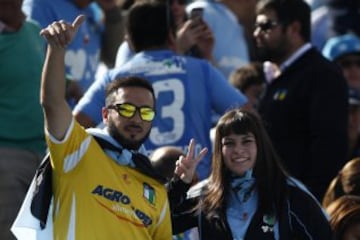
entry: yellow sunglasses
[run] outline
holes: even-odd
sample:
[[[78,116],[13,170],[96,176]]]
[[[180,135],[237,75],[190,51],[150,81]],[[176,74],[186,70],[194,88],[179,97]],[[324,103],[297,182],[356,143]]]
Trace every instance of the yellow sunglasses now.
[[[141,119],[144,121],[149,121],[149,122],[153,120],[155,116],[155,111],[153,108],[144,106],[140,107],[134,105],[129,103],[123,103],[121,104],[117,104],[111,105],[106,108],[111,109],[113,109],[117,111],[120,116],[127,118],[131,118],[135,115],[136,111],[139,111]]]

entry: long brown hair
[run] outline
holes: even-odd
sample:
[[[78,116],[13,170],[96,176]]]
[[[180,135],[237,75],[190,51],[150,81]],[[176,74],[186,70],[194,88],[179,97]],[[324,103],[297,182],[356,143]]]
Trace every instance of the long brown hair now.
[[[256,113],[247,110],[235,109],[224,114],[220,119],[216,127],[212,165],[212,170],[210,174],[209,181],[201,206],[204,213],[210,218],[216,212],[222,212],[226,207],[226,197],[230,187],[230,170],[226,168],[222,153],[222,138],[232,133],[239,134],[245,134],[250,133],[254,134],[258,150],[256,162],[253,171],[253,175],[256,180],[256,185],[259,196],[259,210],[266,214],[270,214],[275,212],[279,213],[286,193],[286,179],[287,175],[279,160],[279,158],[274,149],[266,131],[259,117]]]

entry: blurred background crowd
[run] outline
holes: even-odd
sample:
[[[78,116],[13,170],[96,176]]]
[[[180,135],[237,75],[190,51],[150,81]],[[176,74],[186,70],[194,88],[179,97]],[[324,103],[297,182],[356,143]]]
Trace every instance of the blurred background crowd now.
[[[191,106],[183,110],[197,122],[184,127],[187,143],[191,135],[205,137],[198,140],[202,147],[211,147],[214,140],[213,130],[219,118],[226,110],[235,105],[256,111],[264,122],[272,142],[286,169],[291,175],[303,182],[329,215],[330,223],[338,239],[350,239],[351,230],[360,236],[360,119],[360,0],[306,0],[310,10],[299,8],[293,11],[288,8],[285,0],[265,5],[270,1],[244,0],[152,0],[166,2],[176,27],[174,45],[133,47],[126,27],[128,11],[137,0],[0,0],[0,239],[5,240],[15,239],[10,230],[36,170],[46,152],[43,115],[39,101],[40,78],[45,55],[45,41],[39,35],[40,30],[55,21],[62,20],[70,22],[79,14],[85,15],[87,19],[66,51],[65,59],[67,86],[66,96],[75,116],[84,127],[93,127],[101,124],[100,117],[91,115],[89,101],[95,101],[91,95],[96,89],[96,81],[103,78],[112,69],[127,69],[139,53],[161,48],[170,49],[177,54],[205,61],[216,69],[216,73],[204,74],[205,90],[197,93],[207,92],[212,114],[204,118],[191,107],[197,104],[195,93],[185,92],[184,98],[192,99]],[[167,134],[158,134],[158,140],[150,134],[149,156],[154,156],[153,151],[166,146],[179,150],[172,159],[163,160],[159,167],[165,173],[173,172],[175,159],[187,150],[170,137],[176,138],[178,128]],[[204,164],[199,166],[196,181],[206,179],[211,167],[211,154]],[[242,94],[242,98],[222,89],[217,89],[215,82],[223,80]],[[157,115],[172,119],[173,112],[165,107],[157,110]],[[144,20],[144,29],[157,34]],[[196,239],[189,230],[188,236],[177,236]],[[197,75],[189,75],[194,77],[188,81],[198,81]],[[180,89],[175,88],[173,94],[178,96]],[[173,122],[179,121],[179,115],[175,115]],[[161,125],[155,129],[161,133]],[[172,101],[183,101],[174,97]],[[161,91],[170,86],[164,85]]]

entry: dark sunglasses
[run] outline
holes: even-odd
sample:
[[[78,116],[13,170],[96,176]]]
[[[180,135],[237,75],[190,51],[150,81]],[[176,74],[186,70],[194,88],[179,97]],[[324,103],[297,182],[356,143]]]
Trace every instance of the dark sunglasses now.
[[[153,120],[155,116],[155,111],[153,108],[144,106],[140,107],[138,107],[132,104],[128,103],[123,103],[121,104],[116,104],[108,106],[107,109],[113,109],[117,111],[120,116],[127,118],[131,118],[135,115],[136,111],[139,111],[141,119],[144,121],[149,121],[149,122]]]
[[[170,5],[171,5],[175,2],[173,1],[178,1],[176,2],[180,5],[183,5],[187,3],[187,0],[168,0]]]
[[[339,61],[339,65],[343,68],[348,68],[353,66],[360,67],[360,59],[346,59]]]
[[[263,32],[267,32],[277,26],[278,26],[278,22],[272,20],[268,20],[264,22],[261,22],[255,23],[255,30],[258,29]]]

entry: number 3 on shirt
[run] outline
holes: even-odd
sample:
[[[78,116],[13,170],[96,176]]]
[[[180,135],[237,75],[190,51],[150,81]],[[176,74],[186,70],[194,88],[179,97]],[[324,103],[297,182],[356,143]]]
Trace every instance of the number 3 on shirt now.
[[[157,118],[163,119],[166,118],[171,118],[173,122],[173,128],[165,131],[161,132],[157,126],[154,126],[151,131],[150,140],[153,144],[157,145],[172,144],[176,142],[183,136],[184,132],[185,121],[184,114],[182,110],[185,100],[185,94],[184,87],[182,83],[179,79],[167,79],[163,81],[159,81],[152,84],[154,89],[156,99],[159,99],[160,110],[157,114]],[[160,94],[165,92],[169,92],[173,94],[173,101],[166,105],[162,105],[159,98]]]

